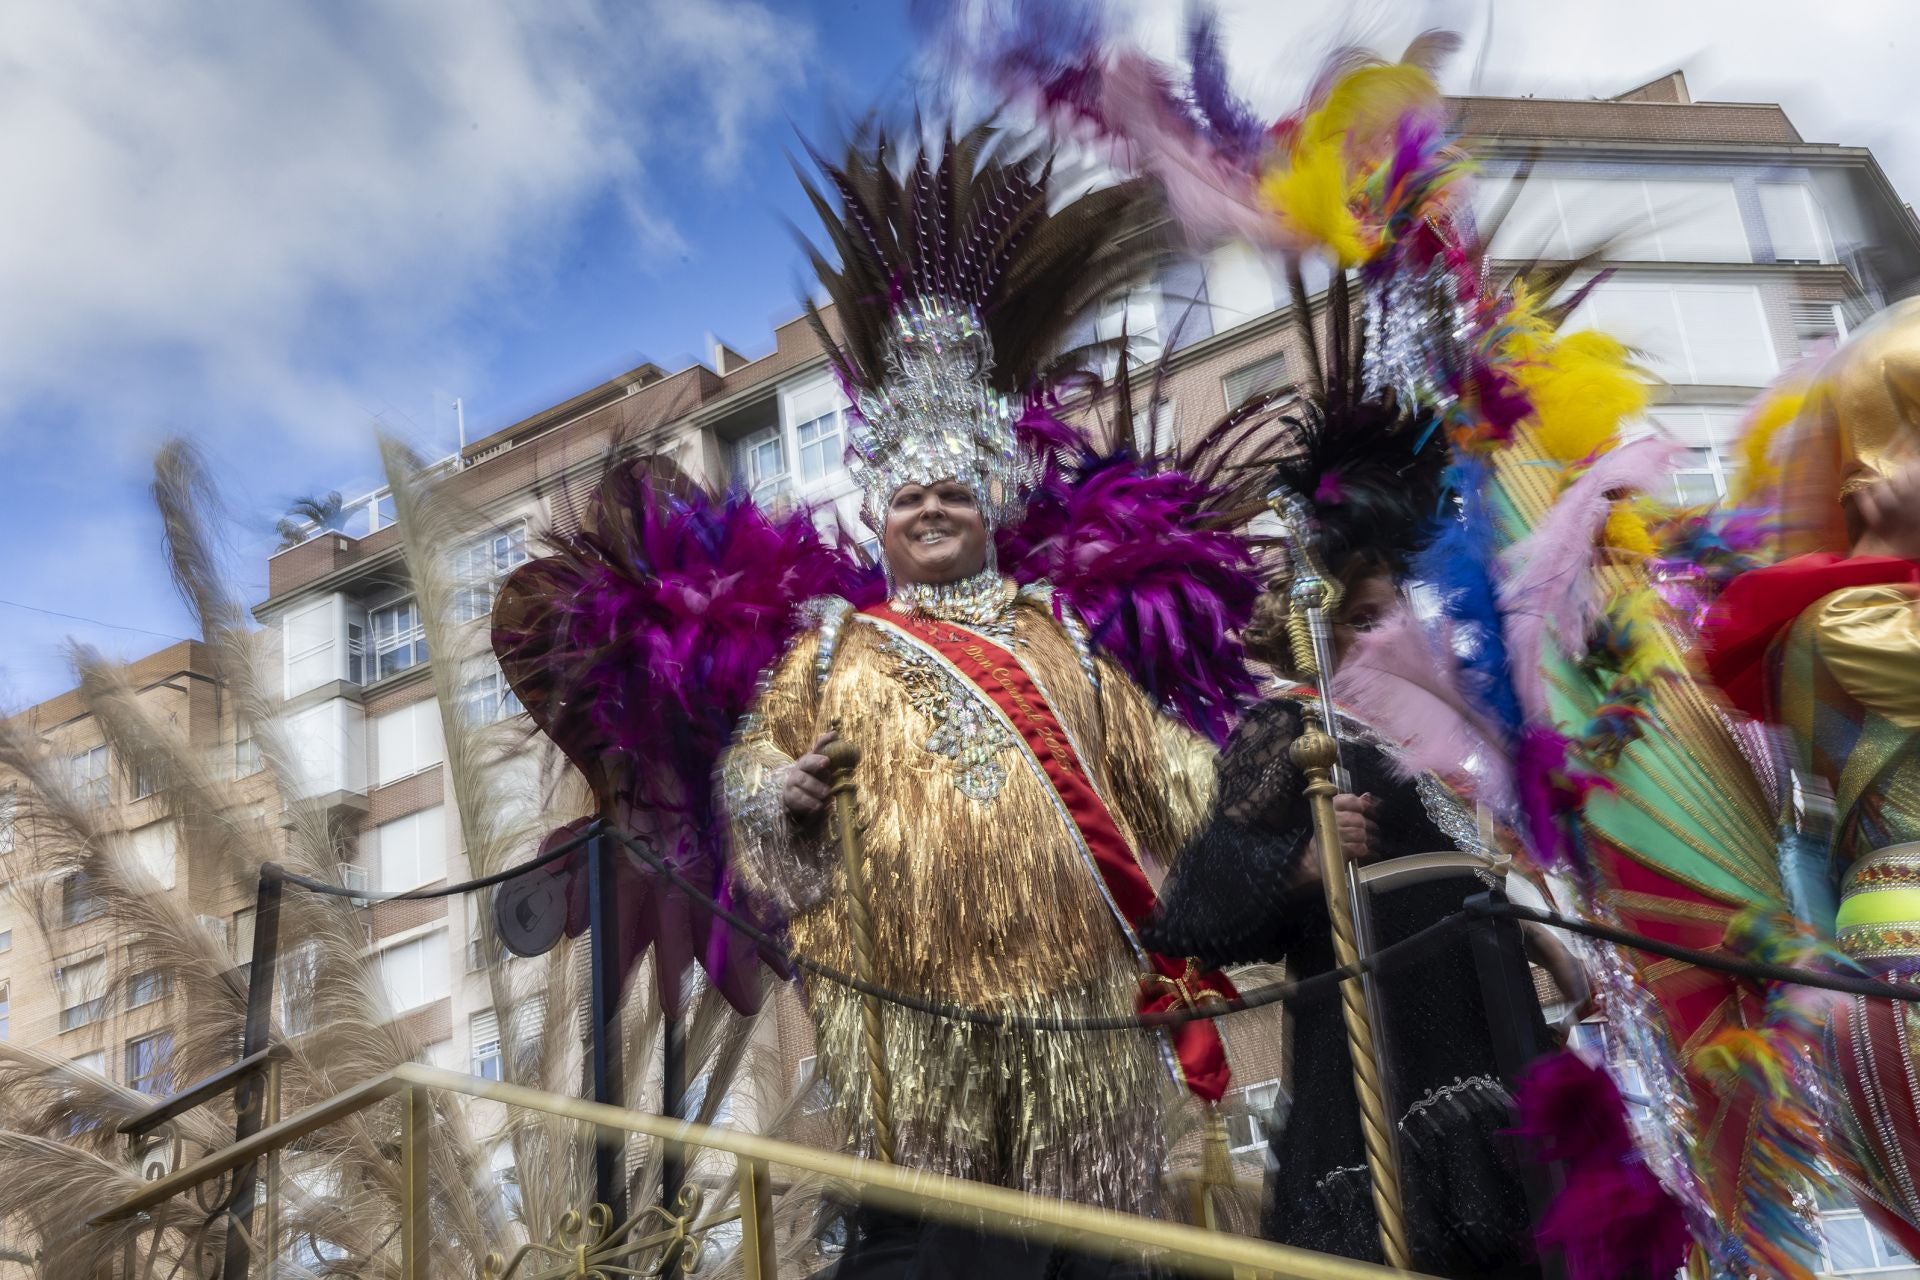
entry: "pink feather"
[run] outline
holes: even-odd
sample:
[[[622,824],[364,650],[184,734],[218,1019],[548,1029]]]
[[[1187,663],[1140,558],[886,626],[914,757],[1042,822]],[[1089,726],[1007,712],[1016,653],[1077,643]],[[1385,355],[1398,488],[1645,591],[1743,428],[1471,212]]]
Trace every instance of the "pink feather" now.
[[[1134,168],[1148,168],[1161,183],[1174,219],[1199,243],[1235,238],[1256,244],[1269,242],[1275,230],[1271,218],[1259,208],[1254,195],[1254,173],[1231,162],[1197,131],[1175,98],[1159,64],[1135,50],[1118,55],[1103,75],[1101,106],[1105,127],[1123,141]]]
[[[1436,633],[1424,627],[1404,605],[1385,616],[1371,631],[1358,638],[1342,662],[1333,683],[1335,699],[1351,709],[1399,747],[1394,756],[1395,768],[1407,778],[1430,772],[1451,780],[1472,779],[1475,796],[1500,813],[1511,813],[1514,801],[1512,776],[1498,729],[1473,709],[1464,689],[1465,676],[1445,628]],[[1470,758],[1475,763],[1470,773],[1465,764]]]
[[[1610,514],[1614,497],[1622,492],[1643,492],[1668,474],[1679,446],[1668,439],[1649,437],[1618,447],[1602,456],[1569,486],[1534,529],[1500,556],[1503,578],[1499,588],[1510,664],[1522,711],[1531,719],[1548,719],[1543,660],[1549,633],[1576,658],[1599,608],[1593,565],[1594,545]]]

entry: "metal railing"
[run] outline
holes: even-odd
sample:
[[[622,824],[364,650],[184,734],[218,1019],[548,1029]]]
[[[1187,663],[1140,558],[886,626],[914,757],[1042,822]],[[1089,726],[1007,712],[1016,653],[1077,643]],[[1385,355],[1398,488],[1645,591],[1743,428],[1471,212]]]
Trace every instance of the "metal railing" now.
[[[777,1273],[772,1216],[775,1170],[829,1181],[850,1204],[1066,1246],[1082,1252],[1152,1260],[1155,1266],[1187,1275],[1342,1280],[1405,1274],[1377,1266],[1173,1222],[1113,1212],[733,1130],[681,1121],[416,1064],[405,1064],[290,1117],[275,1119],[259,1131],[149,1184],[93,1221],[101,1223],[138,1216],[247,1168],[275,1170],[278,1154],[329,1126],[393,1098],[401,1105],[399,1275],[404,1280],[428,1280],[431,1233],[427,1169],[437,1094],[456,1095],[543,1114],[613,1133],[650,1138],[689,1161],[696,1149],[731,1155],[738,1208],[702,1215],[702,1197],[691,1183],[670,1205],[645,1208],[621,1223],[604,1204],[564,1216],[553,1241],[529,1241],[509,1257],[489,1256],[479,1268],[483,1280],[530,1280],[534,1277],[641,1274],[620,1264],[649,1251],[681,1256],[685,1271],[707,1231],[737,1221],[745,1280],[773,1280]],[[266,1220],[271,1224],[277,1189],[269,1173]]]

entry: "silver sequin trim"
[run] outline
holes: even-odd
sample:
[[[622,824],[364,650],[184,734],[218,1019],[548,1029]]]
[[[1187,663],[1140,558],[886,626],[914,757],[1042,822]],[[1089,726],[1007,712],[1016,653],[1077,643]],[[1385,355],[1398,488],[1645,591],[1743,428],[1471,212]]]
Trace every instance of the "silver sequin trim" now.
[[[923,744],[925,749],[952,762],[954,787],[983,804],[996,798],[1008,778],[1008,767],[1001,758],[1017,745],[1008,729],[984,702],[984,695],[948,670],[940,661],[903,636],[880,628],[881,644],[896,658],[898,678],[913,706],[933,727]]]

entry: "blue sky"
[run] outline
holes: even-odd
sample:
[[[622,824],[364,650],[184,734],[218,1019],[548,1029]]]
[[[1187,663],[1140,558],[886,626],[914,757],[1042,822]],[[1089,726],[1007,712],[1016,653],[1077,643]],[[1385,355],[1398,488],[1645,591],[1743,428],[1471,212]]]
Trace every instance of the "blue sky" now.
[[[0,708],[34,702],[67,687],[66,636],[133,658],[191,630],[166,578],[146,483],[153,449],[176,432],[199,440],[229,500],[234,577],[250,602],[262,596],[273,521],[297,494],[373,487],[376,426],[437,454],[452,450],[457,395],[474,439],[648,359],[672,370],[704,354],[709,332],[751,356],[771,347],[771,326],[794,315],[801,259],[782,220],[808,218],[785,159],[796,131],[827,139],[876,100],[904,98],[917,64],[903,0],[180,0],[8,0],[0,15],[0,449],[9,484],[0,524],[10,555],[0,597]],[[1450,25],[1468,38],[1449,87],[1576,97],[1612,93],[1684,65],[1699,97],[1783,101],[1809,138],[1873,145],[1903,191],[1920,193],[1920,155],[1905,98],[1914,50],[1901,0],[1821,7],[1781,0],[1620,0],[1611,6],[1545,6],[1526,0],[1222,0],[1235,76],[1264,109],[1282,111],[1320,52],[1345,39],[1395,52],[1421,26]],[[1178,0],[1113,0],[1148,43],[1171,52],[1182,10]]]

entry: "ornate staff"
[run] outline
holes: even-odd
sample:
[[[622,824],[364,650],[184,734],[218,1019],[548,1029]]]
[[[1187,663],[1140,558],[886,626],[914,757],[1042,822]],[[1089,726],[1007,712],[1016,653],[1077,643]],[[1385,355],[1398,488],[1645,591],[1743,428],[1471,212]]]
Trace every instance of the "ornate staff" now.
[[[855,771],[861,756],[860,750],[840,736],[841,722],[836,718],[829,726],[837,737],[823,749],[831,768],[830,795],[833,803],[846,886],[856,974],[864,983],[874,983],[872,919],[867,899],[857,821]],[[887,1163],[895,1163],[894,1135],[891,1117],[891,1083],[886,1064],[880,1002],[876,995],[861,993],[863,1041],[868,1072],[869,1099],[874,1125],[876,1155]]]
[[[1333,797],[1349,784],[1340,757],[1331,697],[1332,659],[1331,618],[1340,604],[1340,587],[1320,567],[1311,545],[1312,515],[1304,500],[1289,491],[1277,491],[1269,500],[1286,525],[1295,578],[1290,597],[1289,633],[1296,671],[1313,682],[1319,694],[1318,709],[1307,708],[1304,731],[1291,747],[1290,758],[1304,772],[1337,964],[1348,968],[1360,960],[1347,868],[1336,825]],[[1356,975],[1341,983],[1341,1000],[1373,1199],[1384,1258],[1390,1267],[1408,1269],[1411,1264],[1393,1133],[1385,1098],[1384,1079],[1363,979]]]

